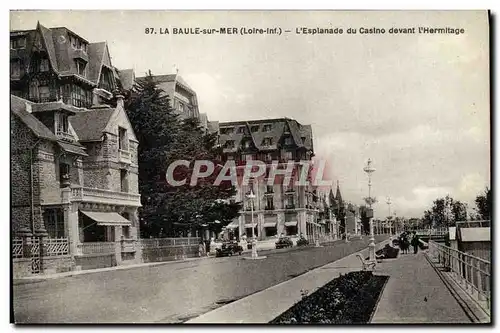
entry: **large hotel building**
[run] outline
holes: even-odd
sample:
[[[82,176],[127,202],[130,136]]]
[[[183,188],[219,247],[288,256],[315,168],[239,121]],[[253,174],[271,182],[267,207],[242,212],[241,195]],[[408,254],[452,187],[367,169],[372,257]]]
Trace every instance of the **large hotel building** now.
[[[309,238],[317,233],[321,228],[318,218],[319,197],[313,185],[294,184],[301,173],[303,165],[299,161],[310,161],[314,155],[312,129],[310,125],[303,125],[295,120],[286,118],[228,122],[219,123],[220,143],[223,149],[223,160],[234,160],[237,167],[243,168],[249,160],[258,160],[266,163],[269,173],[272,163],[277,161],[282,168],[286,168],[287,163],[292,162],[294,169],[291,183],[284,183],[284,178],[269,185],[267,178],[252,179],[247,185],[238,186],[235,200],[243,203],[243,208],[238,219],[228,225],[231,237],[239,238],[245,235],[249,238],[255,236],[259,241],[282,234],[292,236],[302,235]],[[249,193],[254,193],[255,199],[249,198]]]

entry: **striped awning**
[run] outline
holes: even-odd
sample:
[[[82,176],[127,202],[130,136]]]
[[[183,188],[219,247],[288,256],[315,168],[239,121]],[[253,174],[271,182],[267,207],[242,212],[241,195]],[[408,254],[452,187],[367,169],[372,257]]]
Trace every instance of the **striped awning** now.
[[[104,212],[84,211],[80,211],[85,215],[99,224],[97,225],[106,226],[130,226],[131,222],[122,216],[115,212]]]
[[[296,226],[298,222],[296,221],[288,221],[290,222],[285,222],[285,226]]]

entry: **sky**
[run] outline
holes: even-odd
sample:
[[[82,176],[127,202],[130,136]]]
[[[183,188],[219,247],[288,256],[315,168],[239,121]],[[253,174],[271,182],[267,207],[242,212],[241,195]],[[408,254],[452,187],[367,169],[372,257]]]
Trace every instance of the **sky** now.
[[[326,177],[335,185],[338,180],[344,200],[359,204],[368,194],[368,181],[363,169],[369,157],[373,160],[372,195],[379,199],[374,208],[376,218],[388,215],[387,196],[392,200],[391,210],[399,216],[420,217],[436,198],[449,195],[474,207],[474,199],[490,182],[489,32],[487,13],[480,11],[347,12],[319,11],[176,12],[154,11],[27,11],[11,13],[11,30],[34,29],[38,21],[46,27],[64,26],[91,42],[107,41],[113,65],[121,69],[133,68],[138,77],[150,70],[155,74],[170,74],[179,68],[179,73],[197,93],[200,111],[208,114],[209,120],[228,121],[283,117],[292,118],[303,124],[312,124],[316,158],[327,161]],[[173,28],[209,28],[232,27],[280,28],[291,32],[280,35],[173,35]],[[388,34],[390,27],[401,28],[423,27],[464,29],[464,34]],[[296,28],[343,28],[343,34],[331,35],[296,34]],[[361,29],[385,28],[386,34],[360,34]],[[170,34],[145,34],[145,28],[169,29]],[[347,34],[347,28],[357,28],[357,34]]]

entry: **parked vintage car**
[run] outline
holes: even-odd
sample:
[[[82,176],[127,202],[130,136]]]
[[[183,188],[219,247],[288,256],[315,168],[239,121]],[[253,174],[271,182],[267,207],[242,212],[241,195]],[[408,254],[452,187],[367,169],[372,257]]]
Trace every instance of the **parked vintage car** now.
[[[234,242],[224,242],[221,247],[216,249],[216,257],[218,257],[231,256],[236,254],[241,255],[243,251],[243,249],[238,243]]]
[[[276,249],[286,248],[291,247],[293,247],[293,243],[290,237],[282,237],[278,239],[278,241],[274,244],[276,245]]]
[[[309,245],[309,241],[306,238],[302,237],[297,240],[297,246],[305,246]]]

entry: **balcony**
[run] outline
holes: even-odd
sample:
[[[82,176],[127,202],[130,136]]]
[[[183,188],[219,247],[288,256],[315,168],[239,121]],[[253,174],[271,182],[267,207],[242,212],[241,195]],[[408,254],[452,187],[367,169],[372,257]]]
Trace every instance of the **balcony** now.
[[[119,162],[129,164],[131,164],[131,155],[130,151],[121,149],[119,149]]]
[[[67,132],[60,131],[56,131],[56,136],[60,139],[67,141],[75,141],[73,135],[71,133]]]
[[[71,201],[81,201],[85,202],[106,204],[115,205],[123,205],[130,206],[139,207],[141,206],[139,194],[122,192],[118,192],[102,189],[82,187],[76,187],[71,189]]]

